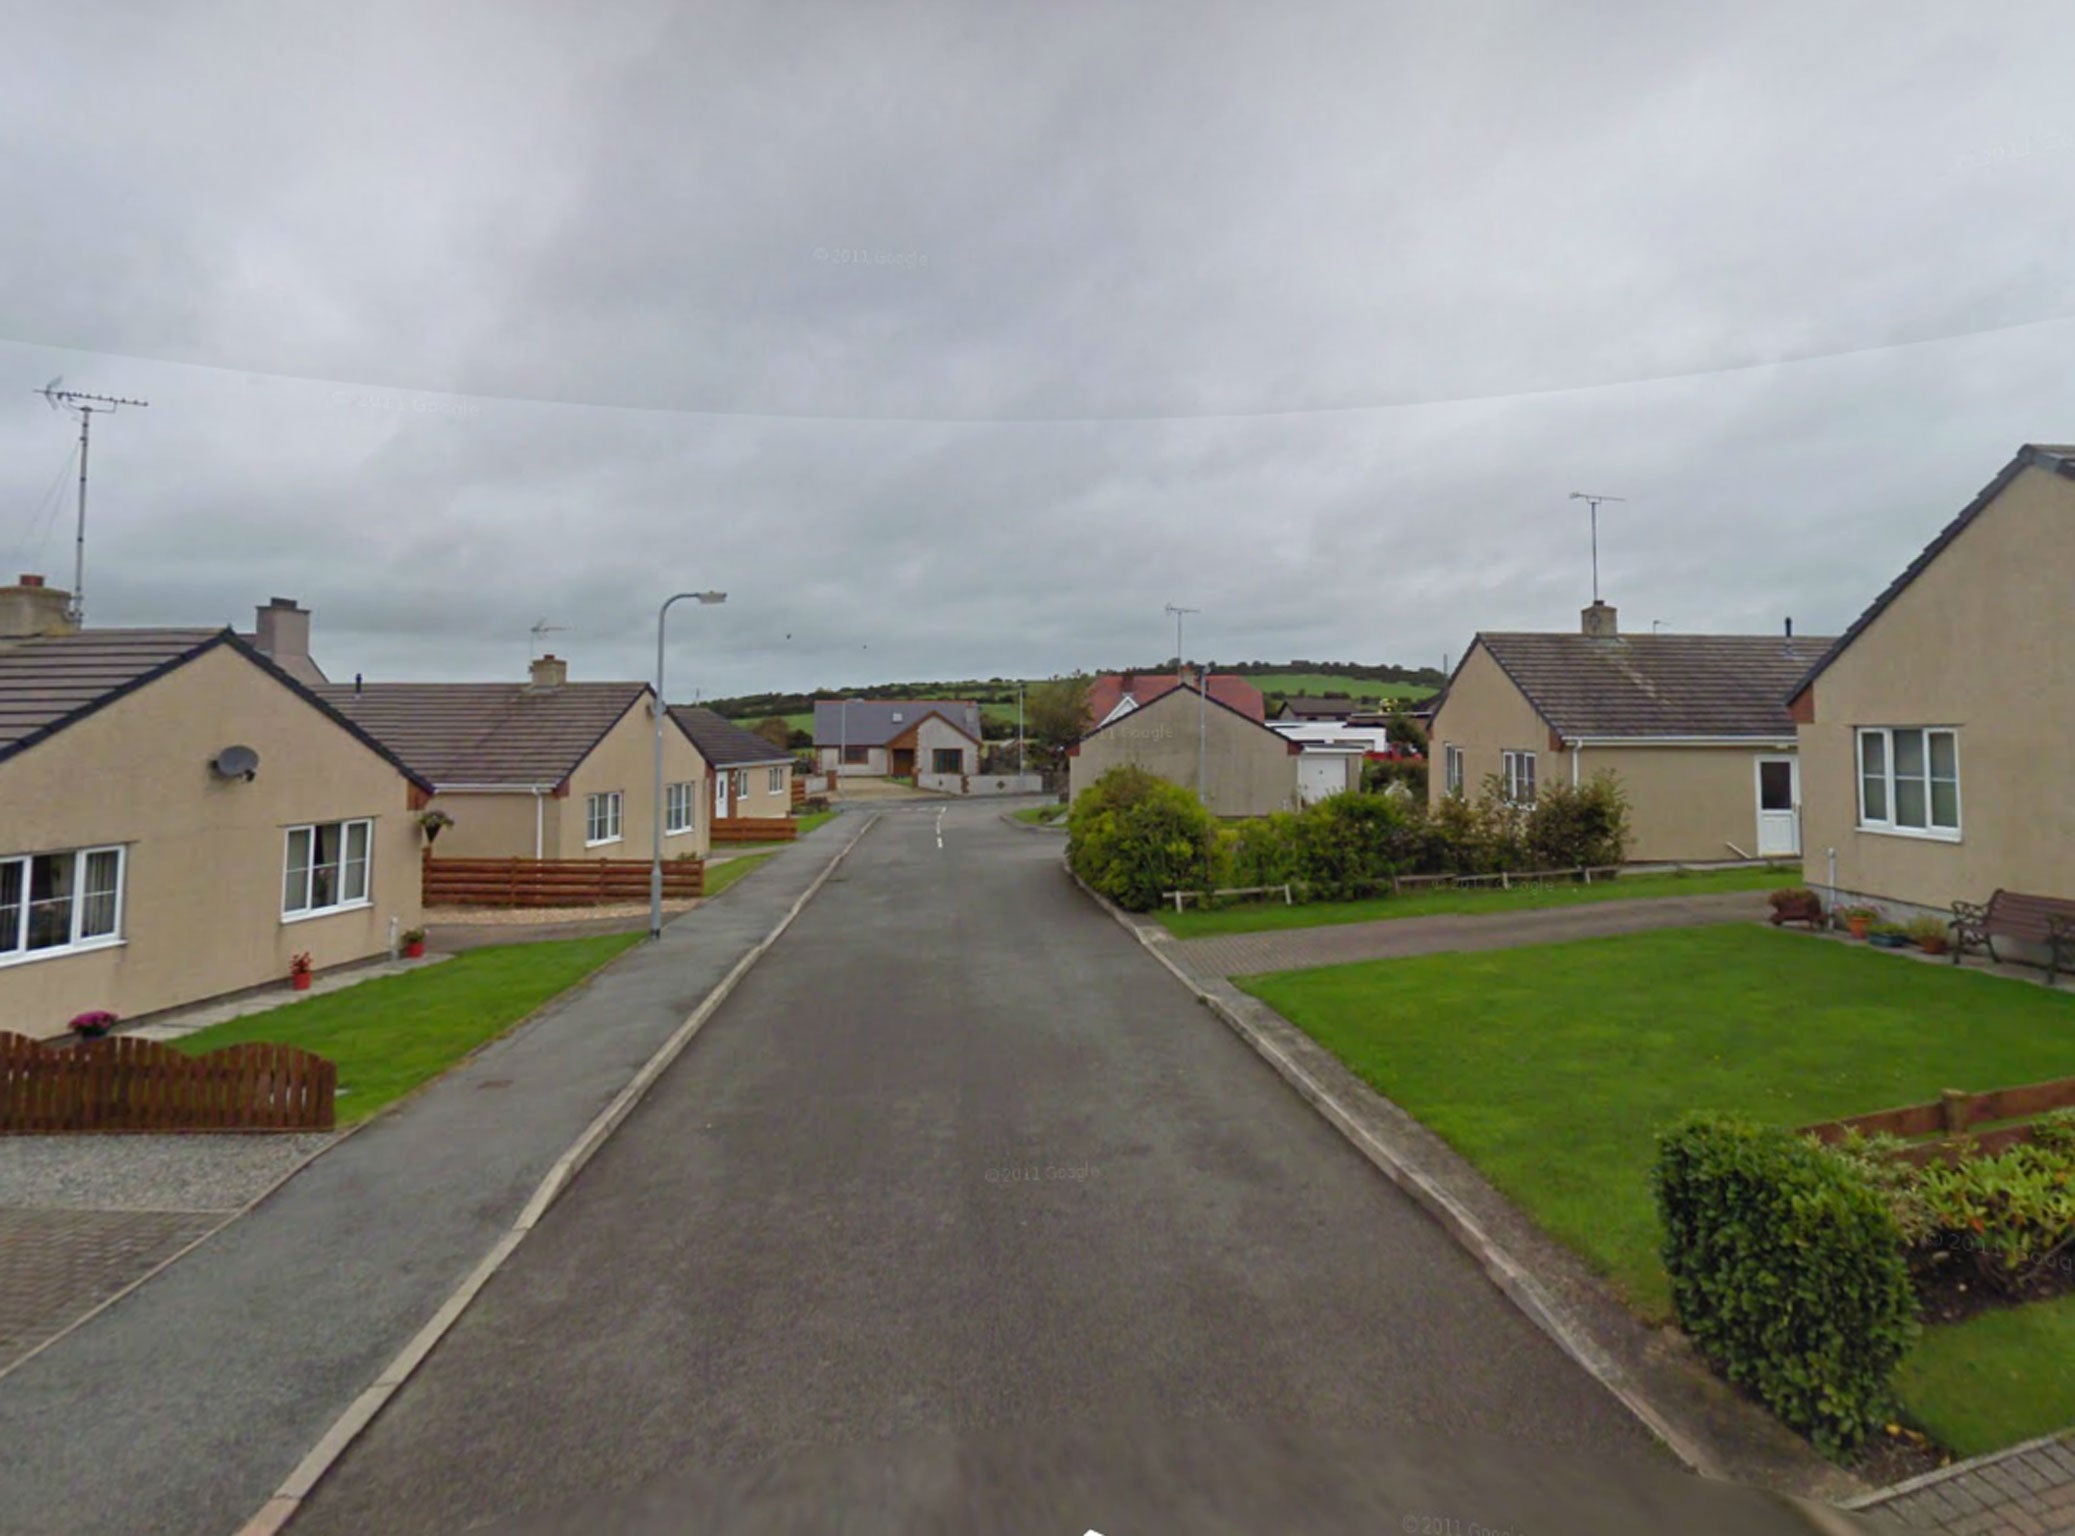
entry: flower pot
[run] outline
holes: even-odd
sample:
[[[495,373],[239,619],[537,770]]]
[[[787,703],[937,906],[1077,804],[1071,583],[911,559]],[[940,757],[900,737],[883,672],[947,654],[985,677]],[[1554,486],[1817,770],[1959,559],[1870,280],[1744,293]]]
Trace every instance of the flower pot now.
[[[310,989],[313,977],[311,972],[299,972],[291,974],[291,985],[293,990],[300,991],[306,991]]]
[[[1863,940],[1867,937],[1870,924],[1870,918],[1847,918],[1847,927],[1851,937],[1856,940]]]
[[[1947,953],[1949,949],[1949,942],[1944,936],[1934,938],[1928,937],[1916,941],[1925,953],[1932,955],[1942,955]]]
[[[77,1037],[82,1040],[101,1039],[108,1035],[110,1026],[103,1024],[98,1025],[82,1026],[75,1030]]]
[[[425,942],[421,940],[404,944],[402,952],[405,958],[415,959],[424,957],[425,951]]]

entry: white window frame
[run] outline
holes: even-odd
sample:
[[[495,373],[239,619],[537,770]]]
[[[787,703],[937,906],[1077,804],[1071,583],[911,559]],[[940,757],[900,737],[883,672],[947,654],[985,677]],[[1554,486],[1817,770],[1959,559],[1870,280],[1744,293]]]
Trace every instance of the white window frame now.
[[[1537,774],[1536,752],[1522,749],[1502,749],[1502,778],[1506,800],[1513,805],[1530,806],[1535,803]],[[1524,779],[1526,791],[1524,798],[1519,792]]]
[[[696,832],[698,801],[704,797],[697,782],[686,781],[666,785],[665,836],[673,836]]]
[[[0,856],[0,867],[15,866],[20,869],[20,903],[13,917],[12,947],[0,951],[0,968],[120,946],[126,942],[124,935],[127,888],[127,847],[113,844]],[[66,942],[32,950],[27,947],[31,906],[31,873],[35,859],[72,858],[71,909]],[[116,859],[115,904],[112,929],[105,934],[83,935],[86,904],[84,899],[87,860],[100,854],[113,854]]]
[[[1859,727],[1854,730],[1854,780],[1858,830],[1892,836],[1956,843],[1963,840],[1964,802],[1958,726],[1911,726]],[[1925,827],[1905,825],[1896,819],[1897,799],[1895,737],[1898,732],[1920,734],[1923,739],[1923,771]],[[1955,823],[1946,827],[1932,822],[1935,800],[1932,791],[1931,738],[1940,735],[1951,737]],[[1866,804],[1865,744],[1870,737],[1881,741],[1882,761],[1881,783],[1885,800],[1884,817],[1869,817]]]
[[[783,793],[785,788],[784,776],[785,770],[783,766],[772,766],[767,769],[767,792],[774,794]]]
[[[586,848],[611,845],[623,841],[623,791],[614,790],[589,794],[586,801],[586,829],[585,844]],[[609,827],[609,832],[602,836],[591,835],[602,826]]]
[[[747,769],[735,770],[733,790],[733,797],[737,803],[744,801],[750,796],[750,775]]]
[[[1444,794],[1460,798],[1464,792],[1464,760],[1462,748],[1452,743],[1444,743]]]
[[[336,821],[292,825],[285,828],[283,836],[283,862],[280,882],[283,925],[372,907],[373,818],[344,818]],[[318,830],[325,827],[337,827],[339,840],[338,870],[340,899],[321,907],[308,905],[318,865],[315,858]],[[289,907],[286,886],[291,867],[292,848],[297,834],[308,834],[311,841],[311,862],[305,867],[303,885],[304,907]],[[348,849],[354,828],[363,829],[366,849],[362,867],[362,893],[356,898],[343,898]]]

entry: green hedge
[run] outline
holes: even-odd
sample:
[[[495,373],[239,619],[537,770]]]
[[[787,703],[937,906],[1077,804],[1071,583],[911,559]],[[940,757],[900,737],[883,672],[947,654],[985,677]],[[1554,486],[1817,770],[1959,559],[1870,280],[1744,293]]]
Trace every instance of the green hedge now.
[[[1068,817],[1068,859],[1071,868],[1092,888],[1131,912],[1152,910],[1166,890],[1203,890],[1213,884],[1218,842],[1216,822],[1193,795],[1132,765],[1110,769],[1076,799]]]
[[[1917,1337],[1916,1303],[1898,1229],[1882,1198],[1847,1163],[1793,1133],[1709,1113],[1685,1118],[1661,1136],[1655,1174],[1659,1213],[1666,1233],[1662,1252],[1680,1325],[1728,1379],[1748,1389],[1828,1455],[1845,1456],[1891,1413],[1891,1373]]]

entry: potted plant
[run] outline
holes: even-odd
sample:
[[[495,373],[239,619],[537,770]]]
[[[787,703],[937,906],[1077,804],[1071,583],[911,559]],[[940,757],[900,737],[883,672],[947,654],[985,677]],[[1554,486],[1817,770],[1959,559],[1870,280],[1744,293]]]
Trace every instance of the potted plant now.
[[[1790,922],[1806,922],[1819,927],[1823,920],[1824,912],[1820,898],[1812,891],[1800,886],[1773,890],[1768,897],[1772,910],[1771,924],[1778,926]]]
[[[1907,927],[1908,937],[1927,954],[1940,955],[1947,953],[1949,948],[1949,932],[1947,923],[1933,916],[1923,915],[1913,920]]]
[[[1838,915],[1844,922],[1852,938],[1856,940],[1866,940],[1871,924],[1880,916],[1875,909],[1864,906],[1849,906],[1839,910]]]
[[[440,831],[454,824],[453,818],[445,810],[436,809],[427,809],[419,814],[417,822],[424,836],[428,850],[435,841]]]
[[[1884,948],[1906,948],[1910,942],[1907,930],[1902,924],[1891,921],[1876,921],[1869,925],[1867,940],[1871,945]]]
[[[421,928],[414,928],[403,932],[400,936],[403,957],[413,959],[422,958],[425,952],[426,936],[425,930]]]
[[[118,1015],[105,1010],[90,1010],[77,1015],[69,1021],[68,1027],[79,1041],[105,1037],[118,1021]]]
[[[313,967],[312,955],[308,952],[301,952],[291,957],[290,974],[291,986],[295,991],[308,991],[312,983]]]

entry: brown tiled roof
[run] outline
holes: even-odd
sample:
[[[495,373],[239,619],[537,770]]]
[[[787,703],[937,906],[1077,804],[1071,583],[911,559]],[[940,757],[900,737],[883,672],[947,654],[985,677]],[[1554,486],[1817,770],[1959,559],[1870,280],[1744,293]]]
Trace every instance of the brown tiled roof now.
[[[1221,698],[1215,684],[1217,675],[1213,673],[1212,686],[1206,702],[1284,743],[1291,756],[1302,752],[1304,744],[1290,739],[1247,712]],[[1134,710],[1095,727],[1082,736],[1068,751],[1069,756],[1077,755],[1080,745],[1109,729],[1131,721]],[[1154,693],[1148,702],[1155,702],[1178,690],[1201,699],[1205,697],[1202,690],[1193,683],[1183,682]],[[1147,708],[1147,702],[1138,704],[1139,709]]]
[[[1476,638],[1548,722],[1564,737],[1792,737],[1795,729],[1786,705],[1788,689],[1832,643],[1828,637],[1657,634],[1599,638],[1578,633],[1480,633]]]
[[[2075,480],[2075,445],[2026,444],[2015,456],[1894,580],[1830,648],[1791,683],[1791,696],[1797,697],[1864,632],[2026,467],[2034,467]]]
[[[1088,717],[1092,726],[1102,725],[1125,697],[1130,697],[1141,708],[1182,683],[1175,674],[1145,673],[1098,674],[1092,681],[1088,696]],[[1265,698],[1257,687],[1241,675],[1211,673],[1209,680],[1210,698],[1261,724],[1266,721]]]
[[[775,748],[764,738],[730,722],[710,709],[693,706],[670,706],[672,717],[711,766],[733,768],[791,763],[794,755],[788,750]]]
[[[269,659],[225,629],[161,628],[157,629],[92,629],[70,634],[0,642],[0,760],[24,750],[218,646],[230,646],[426,789],[431,787],[396,754]]]
[[[436,785],[552,786],[560,784],[628,711],[649,694],[649,685],[638,682],[576,682],[549,688],[499,683],[408,683],[334,684],[313,691]]]

